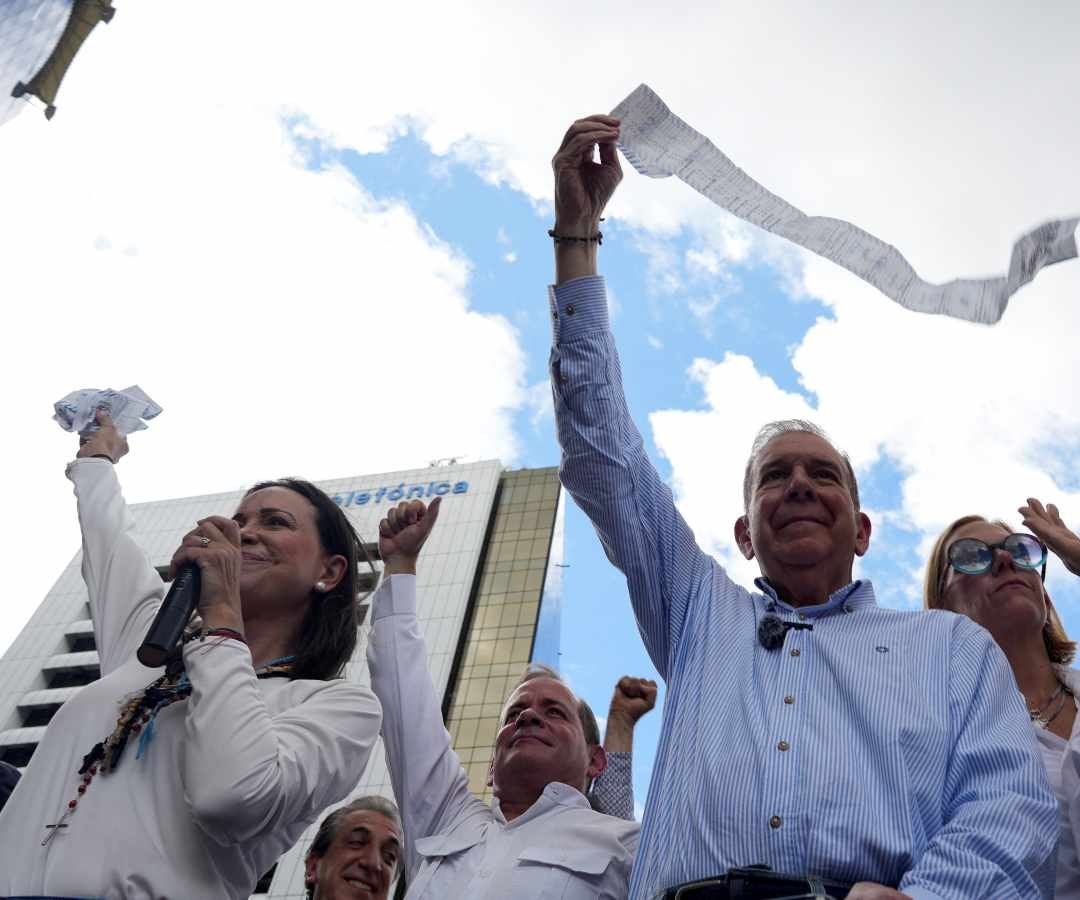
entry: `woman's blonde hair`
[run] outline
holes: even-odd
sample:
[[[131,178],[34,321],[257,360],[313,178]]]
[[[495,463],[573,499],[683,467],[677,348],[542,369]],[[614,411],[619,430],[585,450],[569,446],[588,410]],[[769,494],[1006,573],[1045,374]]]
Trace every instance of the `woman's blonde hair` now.
[[[927,567],[924,588],[924,606],[928,609],[946,609],[941,595],[949,565],[947,553],[954,534],[960,529],[973,523],[984,523],[1002,528],[1010,534],[1015,530],[1006,522],[1000,519],[990,520],[978,515],[969,515],[957,519],[946,528],[936,540]],[[1043,640],[1050,662],[1059,665],[1069,665],[1075,656],[1077,644],[1068,638],[1050,597],[1047,593],[1047,618],[1043,630]]]

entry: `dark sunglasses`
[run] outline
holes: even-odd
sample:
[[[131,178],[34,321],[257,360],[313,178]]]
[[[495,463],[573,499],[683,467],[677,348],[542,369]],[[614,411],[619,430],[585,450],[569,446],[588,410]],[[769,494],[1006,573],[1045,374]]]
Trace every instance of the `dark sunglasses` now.
[[[1047,549],[1037,538],[1029,534],[1015,533],[1009,535],[1002,541],[992,545],[974,538],[964,538],[956,541],[949,546],[947,554],[949,563],[955,571],[965,574],[974,575],[984,574],[990,571],[993,565],[994,550],[1001,549],[1009,553],[1015,565],[1027,569],[1036,569],[1041,567],[1041,578],[1045,581]]]

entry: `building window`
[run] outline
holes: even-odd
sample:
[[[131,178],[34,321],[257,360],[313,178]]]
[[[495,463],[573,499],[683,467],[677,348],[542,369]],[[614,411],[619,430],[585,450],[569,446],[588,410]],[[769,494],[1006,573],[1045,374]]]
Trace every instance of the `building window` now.
[[[92,634],[72,635],[68,635],[69,652],[78,652],[97,651],[94,635]]]
[[[74,668],[57,670],[51,673],[47,685],[48,689],[79,687],[92,683],[100,678],[100,669],[96,666]]]
[[[18,768],[23,768],[28,764],[36,749],[37,744],[26,744],[24,745],[9,745],[0,747],[0,760]]]
[[[53,704],[45,706],[38,706],[21,709],[22,715],[22,727],[40,727],[47,726],[55,714],[59,709],[61,704]]]

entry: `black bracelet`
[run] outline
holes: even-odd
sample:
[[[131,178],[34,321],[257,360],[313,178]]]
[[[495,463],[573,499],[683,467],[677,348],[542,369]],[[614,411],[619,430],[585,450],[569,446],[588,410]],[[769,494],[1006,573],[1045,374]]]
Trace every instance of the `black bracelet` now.
[[[548,234],[554,241],[556,245],[563,242],[574,243],[595,243],[602,246],[603,235],[599,230],[594,236],[582,237],[562,235],[557,234],[553,229],[549,229]]]

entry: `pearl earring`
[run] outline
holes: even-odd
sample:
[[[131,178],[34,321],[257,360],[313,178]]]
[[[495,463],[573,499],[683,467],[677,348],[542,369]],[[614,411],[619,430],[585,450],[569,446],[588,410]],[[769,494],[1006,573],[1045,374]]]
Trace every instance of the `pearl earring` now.
[[[325,582],[320,580],[315,583],[315,589],[321,593],[327,591],[327,586]]]

